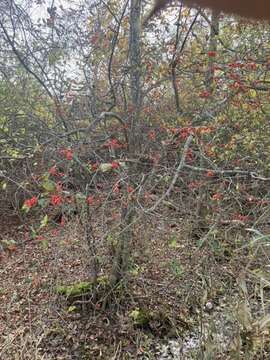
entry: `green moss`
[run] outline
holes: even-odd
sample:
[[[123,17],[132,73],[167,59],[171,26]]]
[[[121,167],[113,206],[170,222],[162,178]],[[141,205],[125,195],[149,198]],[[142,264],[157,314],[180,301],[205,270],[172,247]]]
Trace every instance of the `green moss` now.
[[[132,318],[134,325],[142,327],[148,325],[150,320],[150,316],[149,315],[144,309],[137,308],[130,312],[129,316]]]
[[[97,280],[95,284],[91,281],[87,282],[88,281],[80,282],[68,285],[60,285],[55,288],[56,293],[60,295],[63,295],[70,298],[71,297],[79,296],[83,295],[87,293],[93,289],[95,285],[98,286],[105,287],[109,284],[109,280],[108,276],[104,275],[97,278]]]
[[[102,285],[104,286],[109,284],[109,277],[106,275],[102,276],[99,276],[97,279],[97,284]]]
[[[69,297],[77,296],[82,295],[88,292],[92,289],[92,283],[90,282],[81,282],[70,285],[65,285],[57,286],[56,289],[56,293],[60,295],[63,295]]]

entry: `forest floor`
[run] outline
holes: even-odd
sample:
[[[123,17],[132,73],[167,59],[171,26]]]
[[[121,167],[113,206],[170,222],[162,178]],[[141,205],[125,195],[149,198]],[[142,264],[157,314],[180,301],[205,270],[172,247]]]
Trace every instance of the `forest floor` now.
[[[111,299],[106,309],[102,309],[97,302],[90,308],[83,305],[78,308],[56,293],[56,285],[70,284],[89,280],[90,271],[89,256],[86,244],[82,241],[83,235],[79,219],[73,218],[63,227],[54,227],[35,239],[29,238],[21,226],[11,219],[1,218],[1,230],[2,242],[12,239],[7,248],[2,247],[0,274],[0,358],[4,360],[27,359],[36,360],[79,359],[270,359],[270,353],[270,289],[269,246],[255,241],[252,247],[244,242],[247,235],[246,226],[240,222],[216,229],[214,235],[201,244],[191,236],[189,219],[180,218],[168,209],[162,220],[154,219],[149,220],[148,226],[138,227],[132,248],[132,259],[128,278],[118,290],[112,289]],[[102,275],[106,275],[108,268],[101,266]],[[97,234],[103,231],[98,225],[94,230]],[[264,231],[270,234],[269,228]]]

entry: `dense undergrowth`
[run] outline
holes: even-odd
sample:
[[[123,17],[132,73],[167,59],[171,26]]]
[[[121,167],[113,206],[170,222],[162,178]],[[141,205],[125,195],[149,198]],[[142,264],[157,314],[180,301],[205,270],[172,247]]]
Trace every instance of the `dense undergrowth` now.
[[[269,125],[269,26],[200,9],[187,9],[178,2],[156,21],[152,19],[142,27],[143,18],[148,9],[144,2],[111,0],[62,4],[23,0],[19,2],[2,1],[0,5],[0,252],[0,358],[4,360],[161,359],[196,359],[201,360],[268,359],[270,355],[270,261]],[[37,10],[45,14],[39,20]]]
[[[171,359],[182,353],[187,358],[226,358],[261,359],[268,355],[269,312],[269,198],[268,179],[262,174],[242,169],[219,170],[216,164],[207,162],[198,148],[198,135],[189,129],[160,139],[153,155],[129,159],[125,149],[118,148],[120,142],[111,140],[94,152],[97,158],[87,158],[93,149],[83,150],[67,148],[52,153],[49,161],[41,157],[13,161],[1,200],[3,204],[1,220],[3,228],[1,243],[2,268],[1,295],[3,302],[2,357],[8,359],[16,355],[20,358],[70,359],[119,358],[160,358],[172,348]],[[114,276],[115,261],[119,261],[123,234],[128,236],[127,265],[116,282]],[[132,222],[127,224],[123,213],[132,205],[133,209]],[[162,345],[165,339],[175,339],[174,346]],[[20,188],[17,183],[18,172],[25,177]],[[189,137],[192,142],[189,149],[183,149]],[[12,229],[8,222],[17,219]],[[186,158],[182,168],[178,166]]]

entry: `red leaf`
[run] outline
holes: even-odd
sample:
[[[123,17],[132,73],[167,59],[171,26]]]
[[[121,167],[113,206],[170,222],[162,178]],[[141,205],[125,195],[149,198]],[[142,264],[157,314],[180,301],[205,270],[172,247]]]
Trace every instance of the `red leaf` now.
[[[208,51],[208,56],[211,57],[216,57],[217,54],[216,51]]]
[[[119,162],[115,161],[114,161],[111,163],[112,169],[116,169],[120,167],[120,166]]]
[[[55,206],[60,205],[62,203],[62,199],[60,195],[53,195],[52,194],[51,199],[50,201],[52,205]]]
[[[35,196],[33,197],[32,198],[27,200],[24,202],[24,206],[30,208],[35,206],[38,202],[38,198]]]

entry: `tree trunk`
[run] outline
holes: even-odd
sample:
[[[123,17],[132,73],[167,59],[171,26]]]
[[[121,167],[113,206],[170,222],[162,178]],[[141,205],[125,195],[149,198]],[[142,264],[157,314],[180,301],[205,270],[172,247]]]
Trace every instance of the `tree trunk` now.
[[[111,285],[114,286],[123,279],[128,269],[130,253],[130,243],[133,236],[133,232],[131,228],[133,219],[135,214],[133,204],[129,203],[128,206],[122,209],[122,230],[119,237],[114,258],[112,272],[111,281]]]
[[[131,155],[133,155],[140,152],[141,126],[140,122],[141,96],[141,45],[140,41],[141,35],[141,0],[130,0],[130,23],[129,46],[130,79],[130,86],[131,108],[130,118],[129,137],[129,147]]]
[[[212,14],[210,27],[211,25],[210,33],[209,46],[208,51],[210,51],[214,53],[217,51],[217,37],[219,33],[219,13],[215,12],[212,13]],[[213,92],[214,78],[214,71],[215,57],[209,57],[208,65],[208,69],[206,75],[205,81],[207,92],[208,90],[211,94]]]

